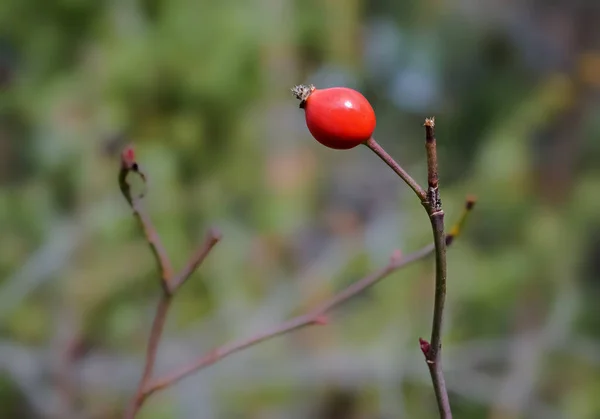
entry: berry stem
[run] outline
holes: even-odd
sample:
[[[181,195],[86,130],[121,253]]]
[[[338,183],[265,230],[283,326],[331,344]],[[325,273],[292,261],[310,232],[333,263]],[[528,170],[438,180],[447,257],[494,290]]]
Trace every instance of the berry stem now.
[[[364,144],[368,147],[390,167],[416,194],[422,203],[427,200],[427,194],[423,189],[401,166],[385,151],[381,145],[377,143],[373,137],[370,137]]]

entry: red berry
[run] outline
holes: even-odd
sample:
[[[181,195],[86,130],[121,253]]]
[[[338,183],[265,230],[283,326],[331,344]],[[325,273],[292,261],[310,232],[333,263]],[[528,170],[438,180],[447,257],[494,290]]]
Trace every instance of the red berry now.
[[[340,87],[317,89],[313,86],[300,85],[293,88],[292,92],[301,102],[300,107],[304,109],[307,127],[314,138],[323,145],[333,149],[351,149],[368,140],[372,135],[376,125],[376,119],[374,111],[367,99],[359,92],[350,88]]]

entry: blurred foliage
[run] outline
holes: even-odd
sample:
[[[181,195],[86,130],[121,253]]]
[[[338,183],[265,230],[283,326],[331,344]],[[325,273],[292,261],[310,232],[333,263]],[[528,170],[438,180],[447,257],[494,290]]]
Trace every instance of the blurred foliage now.
[[[220,227],[225,239],[179,295],[170,316],[159,370],[164,371],[234,337],[246,336],[316,303],[385,262],[395,247],[407,253],[430,241],[430,229],[419,205],[393,174],[365,149],[340,152],[323,149],[310,138],[289,88],[299,82],[356,87],[372,101],[378,116],[377,138],[417,179],[425,178],[422,119],[436,114],[444,202],[449,223],[456,219],[467,193],[477,194],[480,202],[464,234],[449,251],[449,292],[445,363],[456,418],[597,418],[600,412],[595,392],[600,388],[600,263],[600,197],[600,141],[600,8],[597,1],[534,0],[475,2],[318,0],[119,0],[3,0],[0,4],[0,367],[0,416],[8,418],[115,418],[134,389],[159,287],[154,262],[117,188],[118,152],[132,141],[150,178],[146,204],[177,267],[183,264],[210,224]],[[423,261],[398,273],[338,311],[329,325],[278,339],[228,359],[150,401],[139,418],[188,417],[434,418],[437,410],[416,340],[429,332],[433,292],[431,261]]]

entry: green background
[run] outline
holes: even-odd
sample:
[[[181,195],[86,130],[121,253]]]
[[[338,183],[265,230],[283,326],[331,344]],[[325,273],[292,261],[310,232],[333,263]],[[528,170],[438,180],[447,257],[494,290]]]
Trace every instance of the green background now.
[[[421,184],[426,181],[423,118],[436,115],[442,195],[449,225],[458,218],[467,193],[478,196],[478,204],[461,237],[449,251],[448,297],[444,341],[444,367],[456,419],[600,418],[600,286],[600,100],[600,4],[596,1],[231,0],[1,0],[0,5],[0,418],[119,418],[140,377],[142,356],[159,290],[154,261],[116,184],[121,147],[131,141],[149,177],[146,205],[176,266],[182,266],[210,226],[218,226],[225,238],[177,296],[167,324],[157,368],[163,374],[232,339],[249,336],[309,308],[385,263],[396,247],[407,254],[432,240],[428,219],[411,191],[364,146],[344,152],[326,149],[311,138],[289,88],[298,83],[353,86],[370,99],[378,118],[375,137]],[[140,414],[141,419],[166,418],[433,418],[438,413],[417,337],[430,334],[433,290],[433,263],[430,258],[396,274],[338,310],[326,326],[306,329],[241,352],[151,398]]]

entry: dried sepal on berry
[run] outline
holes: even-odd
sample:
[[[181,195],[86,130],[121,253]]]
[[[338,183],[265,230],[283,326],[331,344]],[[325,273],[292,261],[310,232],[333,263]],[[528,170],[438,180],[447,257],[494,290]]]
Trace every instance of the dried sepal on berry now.
[[[302,85],[297,85],[290,89],[296,98],[301,101],[299,106],[302,110],[305,107],[306,101],[312,92],[316,90],[315,86],[311,84],[310,85],[306,85],[300,84]]]

